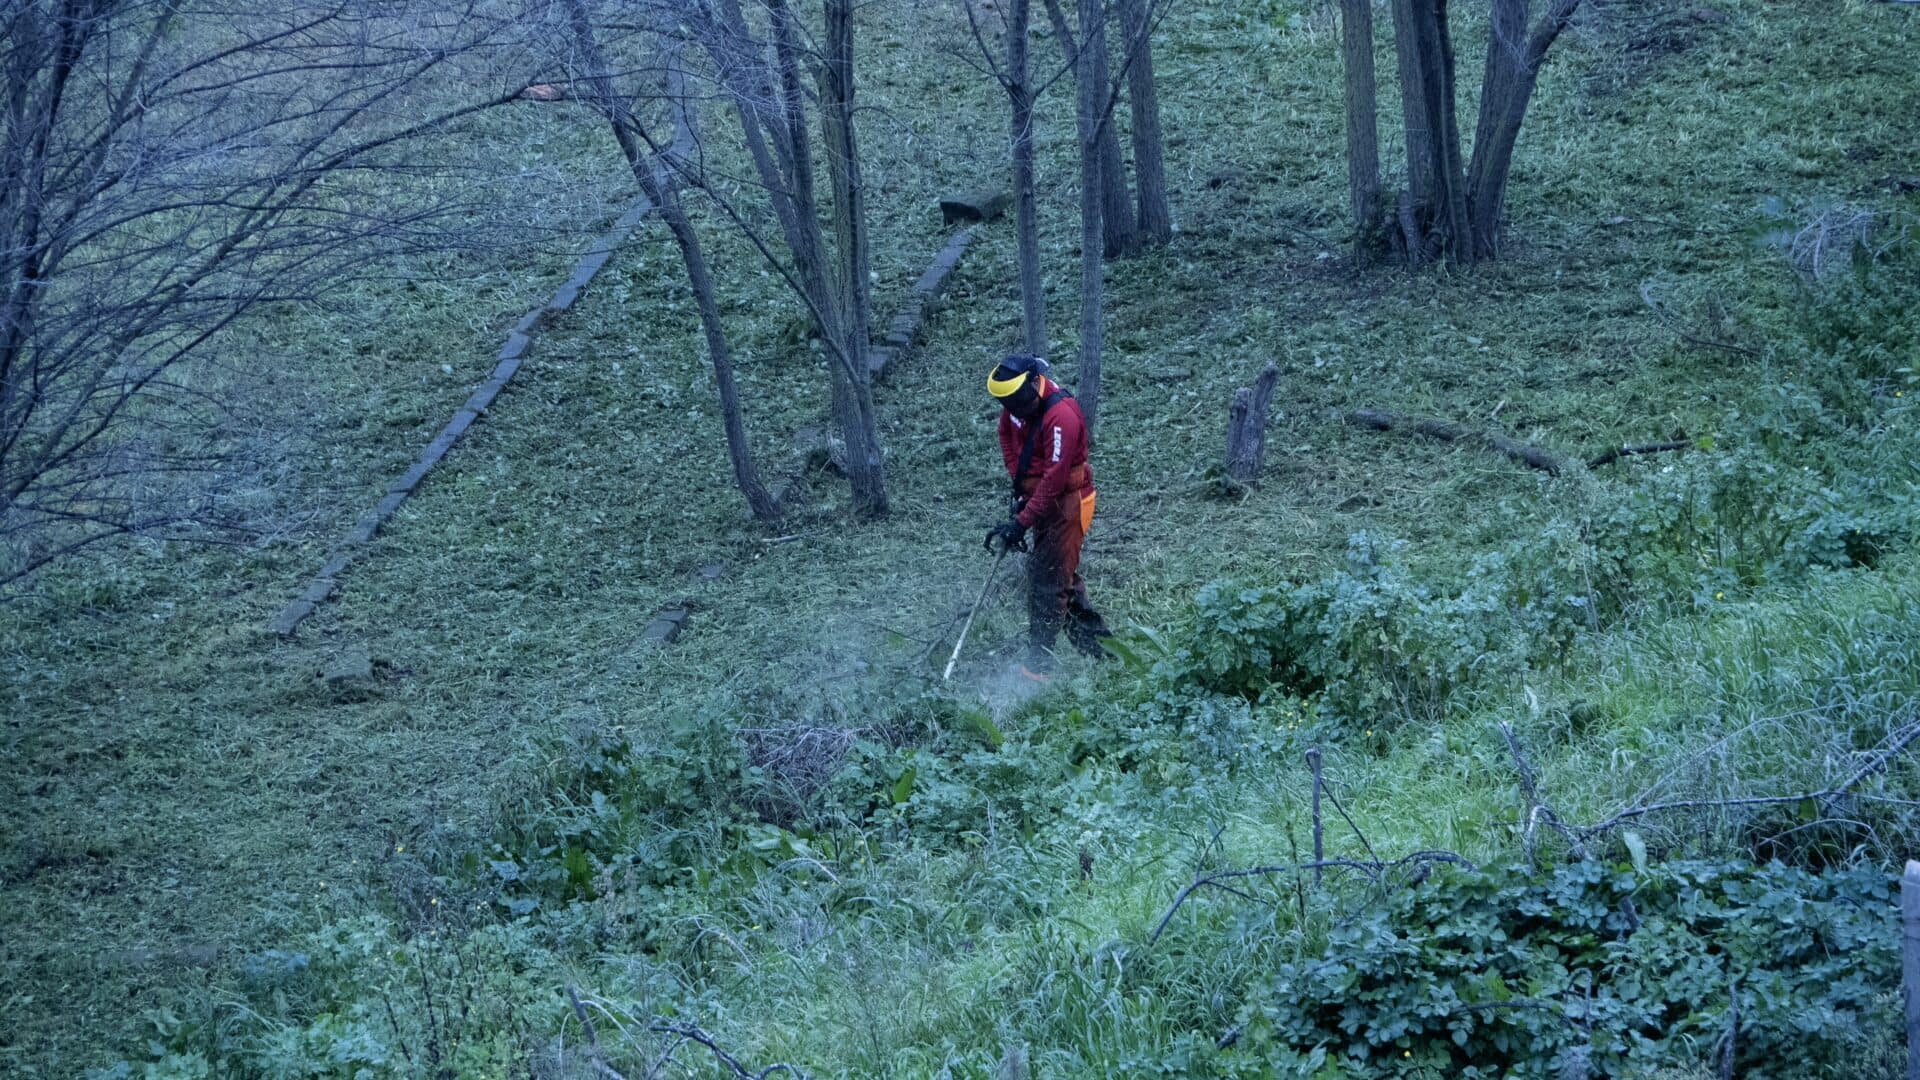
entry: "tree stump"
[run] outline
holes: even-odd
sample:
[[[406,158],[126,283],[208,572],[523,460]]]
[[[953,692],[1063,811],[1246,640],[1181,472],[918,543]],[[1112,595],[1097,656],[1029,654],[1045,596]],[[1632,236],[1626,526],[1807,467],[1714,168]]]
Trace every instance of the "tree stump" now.
[[[1264,464],[1265,437],[1270,403],[1278,378],[1278,367],[1270,362],[1251,388],[1243,387],[1236,390],[1230,407],[1225,468],[1227,477],[1235,483],[1247,487],[1256,486]]]

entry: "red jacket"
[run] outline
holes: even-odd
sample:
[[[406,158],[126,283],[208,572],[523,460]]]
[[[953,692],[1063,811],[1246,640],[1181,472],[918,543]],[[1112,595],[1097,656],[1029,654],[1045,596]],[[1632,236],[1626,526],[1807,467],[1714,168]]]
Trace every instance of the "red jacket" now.
[[[1088,460],[1089,440],[1082,412],[1076,400],[1064,394],[1039,418],[1037,443],[1024,475],[1019,478],[1019,488],[1028,498],[1018,517],[1019,524],[1030,529],[1050,515],[1076,519],[1080,511],[1079,494],[1094,488]],[[1004,409],[998,423],[998,434],[1006,469],[1010,477],[1017,471],[1022,450],[1030,432],[1027,424]],[[1038,388],[1043,398],[1058,388],[1042,377]]]

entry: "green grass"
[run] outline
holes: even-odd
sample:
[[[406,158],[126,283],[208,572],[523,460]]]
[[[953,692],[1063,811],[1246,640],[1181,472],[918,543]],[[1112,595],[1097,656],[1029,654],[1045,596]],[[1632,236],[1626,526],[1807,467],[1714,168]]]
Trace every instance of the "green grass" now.
[[[418,926],[463,855],[544,805],[544,778],[568,771],[567,735],[610,732],[655,747],[673,719],[708,712],[743,727],[879,723],[927,674],[892,634],[933,641],[971,600],[986,566],[976,547],[1001,498],[980,374],[1018,333],[1009,224],[994,224],[972,250],[922,348],[878,392],[896,512],[882,523],[849,525],[839,484],[821,475],[778,531],[752,526],[732,488],[690,301],[660,232],[644,232],[536,348],[535,359],[293,642],[267,636],[264,623],[468,390],[503,332],[566,268],[556,252],[470,270],[428,266],[417,291],[367,287],[377,326],[306,311],[254,333],[302,362],[321,453],[312,466],[340,494],[302,542],[241,553],[129,545],[44,580],[46,596],[0,608],[6,694],[3,894],[19,932],[0,943],[1,1065],[49,1077],[141,1052],[145,1009],[205,1010],[244,956],[302,944],[313,927],[377,911]],[[1328,16],[1277,2],[1181,7],[1159,56],[1179,238],[1110,270],[1109,351],[1097,460],[1102,505],[1087,556],[1095,599],[1119,625],[1169,626],[1211,578],[1309,578],[1336,564],[1349,534],[1363,529],[1408,539],[1410,561],[1439,575],[1593,497],[1480,451],[1346,428],[1336,413],[1365,405],[1484,422],[1565,452],[1732,429],[1766,386],[1798,377],[1799,357],[1770,350],[1757,362],[1684,347],[1645,313],[1638,287],[1655,280],[1682,312],[1719,297],[1745,339],[1766,343],[1792,321],[1793,277],[1752,239],[1765,196],[1903,205],[1877,184],[1920,139],[1920,88],[1906,74],[1918,24],[1887,6],[1781,3],[1729,7],[1730,22],[1686,25],[1683,51],[1642,41],[1651,4],[1590,13],[1550,62],[1514,171],[1512,258],[1470,274],[1359,273],[1345,263],[1337,53]],[[979,1074],[1021,1044],[1036,1075],[1097,1075],[1159,1059],[1180,1031],[1225,1032],[1253,966],[1311,944],[1277,913],[1214,896],[1193,906],[1157,953],[1138,944],[1193,867],[1286,858],[1289,829],[1305,842],[1299,745],[1227,772],[1097,777],[1030,841],[989,821],[958,848],[879,835],[874,859],[776,875],[746,893],[605,901],[514,938],[542,994],[565,977],[629,1005],[698,1001],[700,1020],[750,1059],[802,1061],[811,1073]],[[1594,819],[1728,732],[1743,732],[1714,766],[1682,770],[1674,792],[1726,791],[1748,777],[1818,783],[1819,725],[1792,721],[1856,682],[1894,702],[1911,700],[1912,563],[1901,560],[1676,620],[1622,628],[1532,688],[1466,702],[1438,728],[1394,727],[1334,747],[1328,763],[1359,826],[1381,852],[1438,845],[1483,858],[1515,854],[1516,789],[1492,720],[1517,720],[1552,799],[1570,819]],[[963,64],[907,43],[961,38],[947,8],[918,9],[868,38],[877,272],[883,309],[942,242],[931,201],[945,187],[977,184],[1001,152],[1002,104]],[[709,227],[757,450],[770,476],[791,470],[790,434],[826,413],[820,358],[792,345],[787,301],[741,241]],[[1202,476],[1222,451],[1226,400],[1270,359],[1283,366],[1265,483],[1242,502],[1208,498]],[[1073,217],[1066,98],[1055,94],[1041,130],[1054,355],[1073,356]],[[1011,592],[986,613],[963,693],[985,697],[1024,620]],[[380,665],[373,684],[335,693],[312,674],[347,648],[365,648]],[[697,605],[689,631],[669,650],[638,642],[651,612],[688,597]],[[692,956],[627,951],[628,934],[657,919],[702,942]],[[498,136],[589,161],[606,147],[534,127]],[[1002,713],[1015,741],[1058,718],[1044,706]],[[1121,676],[1073,681],[1061,696],[1100,700]],[[1600,483],[1630,486],[1659,463],[1633,463]]]

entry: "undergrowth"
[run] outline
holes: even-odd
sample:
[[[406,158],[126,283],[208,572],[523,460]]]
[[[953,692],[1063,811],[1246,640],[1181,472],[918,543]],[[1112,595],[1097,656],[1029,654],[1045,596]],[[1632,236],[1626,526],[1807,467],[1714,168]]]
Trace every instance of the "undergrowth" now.
[[[450,409],[541,283],[489,265],[494,310],[474,302],[471,280],[397,291],[369,282],[376,326],[307,310],[256,332],[269,352],[311,356],[318,474],[342,494],[314,535],[252,553],[137,545],[45,581],[0,629],[8,697],[5,898],[28,934],[0,935],[0,1067],[51,1077],[97,1063],[120,1075],[416,1076],[647,1075],[664,1061],[722,1076],[694,1029],[757,1070],[788,1061],[810,1076],[1455,1075],[1468,1063],[1699,1079],[1730,1046],[1740,1075],[1895,1076],[1885,871],[1913,849],[1915,765],[1900,756],[1838,792],[1913,720],[1920,687],[1914,494],[1914,257],[1880,243],[1823,275],[1796,268],[1793,238],[1822,216],[1897,215],[1914,121],[1910,26],[1886,5],[1732,5],[1709,18],[1648,3],[1592,5],[1544,76],[1515,167],[1510,257],[1467,274],[1358,270],[1342,256],[1338,47],[1330,9],[1285,1],[1178,8],[1159,60],[1181,232],[1173,245],[1112,266],[1100,508],[1087,559],[1095,599],[1126,632],[1114,662],[1027,699],[992,676],[1021,622],[1004,599],[984,612],[958,685],[928,671],[979,587],[978,520],[1000,510],[980,370],[1016,336],[1009,230],[984,230],[922,349],[878,390],[899,509],[889,521],[846,527],[838,480],[814,473],[778,532],[746,525],[731,487],[692,310],[659,235],[643,234],[543,336],[528,367],[294,642],[258,630]],[[1000,145],[952,116],[1005,103],[964,64],[905,46],[965,30],[933,4],[867,36],[880,307],[944,240],[928,222],[936,187],[976,183]],[[792,432],[826,413],[820,372],[747,245],[703,215],[737,347],[753,445],[778,472]],[[1474,448],[1352,430],[1333,418],[1363,405],[1489,424],[1573,458],[1656,438],[1687,447],[1548,480]],[[1227,399],[1271,359],[1283,367],[1262,486],[1232,502],[1205,495]],[[600,177],[573,208],[585,235],[626,190],[585,162],[599,149],[532,122],[504,141]],[[1043,191],[1043,257],[1056,280],[1073,260],[1072,191]],[[1056,96],[1040,127],[1043,173],[1069,175],[1073,132]],[[648,614],[693,598],[696,614],[671,650],[635,644]],[[1529,758],[1540,797],[1582,842],[1587,860],[1526,801],[1501,722]],[[1345,867],[1316,875],[1310,747],[1326,767],[1318,843]],[[371,653],[373,677],[338,688],[316,673],[352,650]],[[1071,287],[1050,295],[1054,355],[1071,356]],[[1197,874],[1278,868],[1199,889],[1168,913]],[[1398,861],[1434,849],[1475,870]],[[557,230],[549,275],[576,247]],[[1707,804],[1608,820],[1658,802]]]
[[[580,1068],[603,1057],[639,1069],[697,1031],[751,1062],[793,1062],[811,1074],[982,1074],[1016,1061],[1042,1075],[1637,1076],[1730,1063],[1744,1076],[1858,1076],[1862,1060],[1890,1060],[1898,973],[1889,875],[1917,834],[1910,791],[1920,769],[1890,750],[1920,719],[1912,419],[1874,349],[1814,305],[1799,324],[1809,384],[1770,395],[1717,439],[1620,481],[1567,477],[1559,515],[1448,573],[1402,560],[1403,544],[1356,534],[1343,567],[1307,581],[1220,581],[1199,590],[1185,619],[1119,640],[1111,672],[995,712],[937,687],[867,699],[859,732],[802,753],[823,729],[753,729],[721,709],[691,708],[639,740],[583,728],[521,808],[505,808],[491,845],[436,866],[428,900],[407,919],[336,924],[283,958],[200,1022],[158,1021],[158,1076],[230,1069],[314,1077],[447,1066],[457,1073]],[[1328,762],[1327,812],[1301,833],[1303,751]],[[1549,765],[1536,779],[1500,726]],[[1453,821],[1433,820],[1439,789]]]

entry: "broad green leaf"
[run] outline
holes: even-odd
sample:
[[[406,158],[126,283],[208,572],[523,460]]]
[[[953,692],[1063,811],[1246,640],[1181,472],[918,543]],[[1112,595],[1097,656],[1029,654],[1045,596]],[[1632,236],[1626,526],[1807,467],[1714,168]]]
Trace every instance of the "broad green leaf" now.
[[[1637,873],[1645,874],[1647,870],[1647,856],[1646,847],[1643,839],[1636,831],[1623,831],[1622,840],[1627,848],[1634,867]]]

